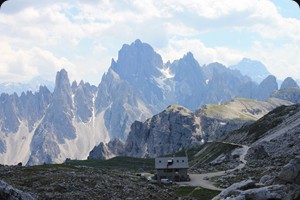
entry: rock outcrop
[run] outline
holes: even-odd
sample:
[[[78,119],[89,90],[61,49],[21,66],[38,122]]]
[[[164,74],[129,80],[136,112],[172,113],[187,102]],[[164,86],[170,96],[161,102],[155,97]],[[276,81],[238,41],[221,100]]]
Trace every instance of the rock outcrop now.
[[[115,139],[113,140],[112,140],[108,143],[107,144],[102,142],[98,145],[94,147],[92,151],[89,153],[88,160],[98,159],[105,160],[116,156],[120,156],[125,155],[125,145],[122,141]]]
[[[300,156],[296,157],[296,158],[291,160],[288,164],[284,166],[279,174],[279,179],[286,182],[287,183],[295,183],[300,184]]]
[[[15,188],[1,180],[0,181],[0,199],[15,200],[35,200],[36,198],[29,194],[19,190]]]
[[[277,176],[269,176],[265,175],[260,181],[260,183],[256,183],[255,181],[251,180],[243,181],[239,183],[236,183],[221,192],[218,196],[214,198],[214,200],[229,199],[237,199],[242,200],[253,199],[257,200],[274,199],[283,199],[287,200],[300,199],[300,157],[298,156],[290,161],[287,165],[283,166],[281,170]]]
[[[125,151],[127,155],[137,157],[155,157],[170,154],[200,144],[204,136],[200,128],[199,119],[195,116],[193,112],[183,107],[177,105],[173,105],[168,107],[165,111],[154,116],[143,123],[137,121],[132,124],[130,133],[126,142]]]

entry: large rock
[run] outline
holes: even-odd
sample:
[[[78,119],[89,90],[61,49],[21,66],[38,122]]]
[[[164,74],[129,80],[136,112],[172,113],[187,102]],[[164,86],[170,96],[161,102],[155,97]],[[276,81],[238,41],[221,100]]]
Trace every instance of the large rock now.
[[[224,190],[217,196],[212,199],[215,200],[254,200],[281,199],[288,200],[299,199],[300,195],[299,191],[300,187],[299,185],[272,185],[263,187],[256,185],[254,181],[250,180],[246,180],[248,181],[243,181],[239,183],[236,183]]]
[[[251,159],[258,160],[262,160],[268,157],[269,156],[265,149],[263,145],[258,145],[251,147],[248,151],[246,157]]]
[[[289,183],[300,183],[300,156],[297,157],[289,162],[288,164],[284,166],[279,174],[279,177],[280,179]]]
[[[106,144],[102,142],[97,146],[95,146],[91,152],[89,154],[88,159],[90,160],[99,159],[104,160],[117,156],[124,155],[124,149],[125,147],[123,142],[119,140],[115,139],[116,140],[112,140],[107,144]]]
[[[1,180],[0,181],[0,199],[11,200],[33,200],[36,199],[29,194],[12,187],[12,186],[8,184]]]

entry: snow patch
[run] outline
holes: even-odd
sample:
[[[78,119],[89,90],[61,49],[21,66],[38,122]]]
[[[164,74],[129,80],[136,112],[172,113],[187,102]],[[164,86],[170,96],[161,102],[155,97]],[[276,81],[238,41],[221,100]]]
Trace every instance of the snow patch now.
[[[6,153],[4,153],[0,154],[0,163],[6,165],[17,165],[21,161],[24,165],[28,162],[30,154],[30,146],[31,142],[35,129],[31,132],[29,132],[28,128],[25,122],[21,121],[20,126],[18,132],[14,133],[5,134],[5,133],[0,132],[0,137],[6,145]]]
[[[175,74],[172,73],[169,67],[167,68],[159,69],[159,71],[163,74],[165,78],[170,79],[170,78],[174,78]]]

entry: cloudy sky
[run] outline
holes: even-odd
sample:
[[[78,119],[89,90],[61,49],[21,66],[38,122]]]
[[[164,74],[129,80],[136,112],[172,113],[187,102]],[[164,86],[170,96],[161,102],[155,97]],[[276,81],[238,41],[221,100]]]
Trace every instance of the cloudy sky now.
[[[0,82],[18,82],[27,81],[34,77],[39,76],[49,80],[54,80],[55,73],[62,68],[67,69],[71,80],[84,80],[96,85],[99,84],[103,73],[107,71],[112,58],[117,59],[118,51],[124,43],[129,44],[138,38],[150,44],[156,51],[162,55],[164,62],[181,58],[186,52],[191,51],[201,65],[213,62],[221,62],[227,66],[235,64],[244,57],[262,61],[271,73],[282,79],[289,76],[300,80],[300,10],[297,4],[290,0],[192,0],[67,0],[9,0],[3,4],[0,10]]]

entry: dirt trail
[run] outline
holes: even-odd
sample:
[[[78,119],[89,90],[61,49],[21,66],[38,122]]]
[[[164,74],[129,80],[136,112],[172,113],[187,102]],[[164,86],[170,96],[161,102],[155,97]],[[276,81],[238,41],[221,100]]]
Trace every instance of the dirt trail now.
[[[221,171],[209,173],[201,174],[190,174],[191,181],[187,182],[178,182],[179,185],[198,186],[202,187],[203,188],[214,190],[222,191],[223,189],[215,186],[207,179],[209,179],[213,177],[222,176],[226,174],[227,172],[231,172],[237,169],[241,169],[244,168],[247,162],[245,159],[245,157],[248,151],[249,147],[249,146],[232,143],[221,142],[223,143],[235,145],[237,145],[241,147],[241,151],[240,158],[239,158],[241,162],[238,166],[233,169],[228,170],[225,172],[226,171]]]

